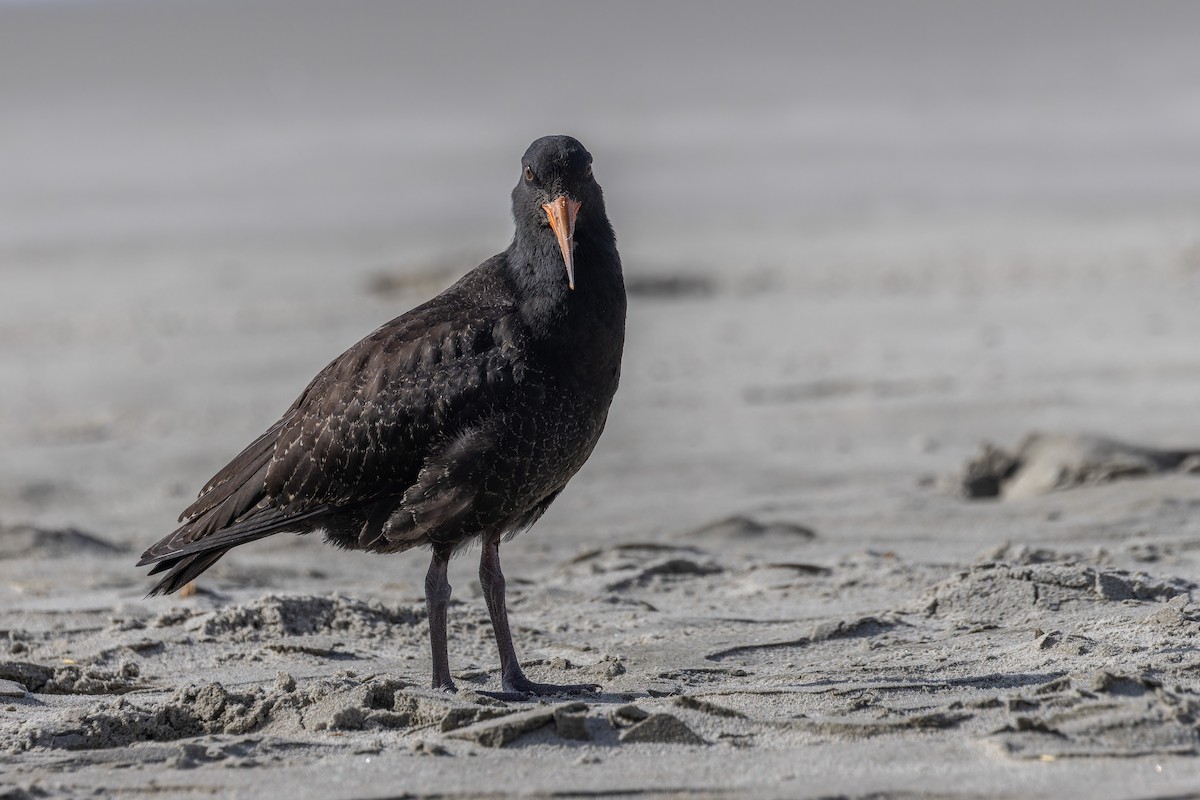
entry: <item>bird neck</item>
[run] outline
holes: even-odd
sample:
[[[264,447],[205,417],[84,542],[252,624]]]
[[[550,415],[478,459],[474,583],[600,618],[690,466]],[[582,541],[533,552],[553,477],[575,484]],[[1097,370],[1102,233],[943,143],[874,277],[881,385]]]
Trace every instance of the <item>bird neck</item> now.
[[[624,322],[624,289],[619,257],[610,230],[608,236],[596,236],[588,229],[577,230],[574,248],[576,289],[569,288],[560,247],[550,230],[519,231],[507,252],[507,267],[515,288],[521,315],[536,337],[571,338],[571,334],[586,334],[596,324],[603,324],[603,316],[619,313],[621,326]]]

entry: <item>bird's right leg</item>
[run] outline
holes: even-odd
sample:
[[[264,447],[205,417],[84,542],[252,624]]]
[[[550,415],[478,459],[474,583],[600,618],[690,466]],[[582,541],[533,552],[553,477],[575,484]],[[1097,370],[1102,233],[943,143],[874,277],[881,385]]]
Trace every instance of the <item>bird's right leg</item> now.
[[[457,691],[449,670],[447,631],[447,611],[451,593],[447,572],[452,549],[435,545],[430,566],[426,576],[425,584],[432,659],[432,688],[436,690]]]

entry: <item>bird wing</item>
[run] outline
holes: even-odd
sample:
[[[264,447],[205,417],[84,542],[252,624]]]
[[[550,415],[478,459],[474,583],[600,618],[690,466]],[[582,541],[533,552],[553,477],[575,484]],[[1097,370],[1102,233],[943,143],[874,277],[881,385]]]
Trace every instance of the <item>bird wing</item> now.
[[[381,329],[342,356],[318,375],[280,430],[265,476],[265,492],[272,505],[286,514],[302,512],[318,504],[342,505],[402,493],[414,480],[434,445],[454,437],[504,402],[523,378],[521,334],[508,309],[459,309],[451,314],[421,315]]]
[[[341,506],[402,494],[417,480],[427,459],[470,431],[478,421],[502,406],[525,377],[525,335],[511,305],[479,306],[448,292],[379,328],[326,366],[280,419],[216,474],[181,516],[181,527],[145,552],[141,564],[254,540]]]

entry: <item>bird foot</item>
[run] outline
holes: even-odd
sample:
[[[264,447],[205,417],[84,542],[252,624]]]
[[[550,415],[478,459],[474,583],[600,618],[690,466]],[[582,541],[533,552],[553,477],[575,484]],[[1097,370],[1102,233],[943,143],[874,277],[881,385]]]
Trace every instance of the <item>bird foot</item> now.
[[[507,678],[503,680],[503,692],[479,692],[486,696],[505,701],[523,701],[532,696],[537,697],[559,695],[589,694],[599,692],[601,687],[595,684],[553,684],[533,682],[522,675],[515,678]]]

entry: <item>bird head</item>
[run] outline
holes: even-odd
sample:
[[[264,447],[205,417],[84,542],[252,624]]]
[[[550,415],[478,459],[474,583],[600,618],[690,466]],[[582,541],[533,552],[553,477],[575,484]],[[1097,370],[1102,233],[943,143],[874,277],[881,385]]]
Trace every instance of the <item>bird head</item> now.
[[[558,135],[540,138],[531,144],[521,160],[522,175],[512,193],[514,217],[519,236],[552,237],[561,253],[569,289],[575,289],[574,250],[578,231],[587,230],[591,222],[608,229],[601,190],[592,173],[592,156],[579,141],[569,136]]]

